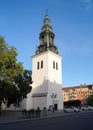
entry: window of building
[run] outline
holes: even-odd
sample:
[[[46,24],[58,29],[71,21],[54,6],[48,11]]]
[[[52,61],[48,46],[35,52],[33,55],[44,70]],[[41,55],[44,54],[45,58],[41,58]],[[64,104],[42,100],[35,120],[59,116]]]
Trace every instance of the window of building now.
[[[56,68],[58,71],[58,63],[56,61]]]
[[[37,62],[37,69],[39,69],[39,62]]]
[[[41,68],[43,68],[43,61],[41,61]]]
[[[53,61],[53,69],[55,69],[55,61]]]
[[[88,85],[88,89],[91,90],[92,90],[92,85]]]

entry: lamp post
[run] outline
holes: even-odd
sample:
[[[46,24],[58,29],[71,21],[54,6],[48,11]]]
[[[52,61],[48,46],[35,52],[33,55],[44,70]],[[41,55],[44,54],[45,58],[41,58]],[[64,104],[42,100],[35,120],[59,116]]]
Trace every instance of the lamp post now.
[[[19,88],[17,83],[14,81],[13,84],[15,86],[16,90],[16,106],[19,107],[20,97],[19,96],[20,88]]]

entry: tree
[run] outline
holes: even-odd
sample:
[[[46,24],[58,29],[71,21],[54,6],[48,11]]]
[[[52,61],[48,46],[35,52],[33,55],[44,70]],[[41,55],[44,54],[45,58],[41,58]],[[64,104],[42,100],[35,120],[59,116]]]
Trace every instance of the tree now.
[[[89,95],[91,96],[88,96],[87,101],[87,105],[93,106],[93,95]]]
[[[18,54],[16,50],[16,48],[8,46],[8,44],[7,44],[2,36],[0,36],[0,107],[1,109],[1,104],[6,98],[8,101],[8,106],[11,103],[17,102],[16,100],[20,98],[21,99],[20,97],[24,98],[25,96],[26,98],[26,94],[31,91],[31,86],[27,85],[31,83],[31,72],[27,70],[23,70],[23,65],[22,63],[17,61],[17,58]]]
[[[23,69],[22,63],[21,62],[17,62],[17,58],[16,58],[18,54],[17,55],[16,48],[8,46],[5,41],[3,37],[0,36],[0,81],[3,82],[7,82],[8,84],[12,84],[14,77],[19,74],[22,73]]]
[[[13,86],[14,77],[22,73],[23,69],[22,63],[21,62],[17,62],[17,58],[16,58],[18,54],[17,55],[16,48],[8,46],[8,43],[7,45],[3,37],[1,35],[0,37],[0,105],[1,103],[4,99],[8,99],[8,98],[12,97],[13,94],[15,89],[14,84]]]
[[[25,69],[22,74],[17,75],[14,80],[14,84],[16,87],[16,93],[14,93],[13,98],[14,103],[19,104],[19,103],[22,99],[26,98],[28,93],[31,92],[32,86],[31,88],[32,81],[31,74],[32,76],[32,71],[31,70],[27,70]],[[10,104],[9,102],[10,105],[12,98],[10,98],[9,100]]]

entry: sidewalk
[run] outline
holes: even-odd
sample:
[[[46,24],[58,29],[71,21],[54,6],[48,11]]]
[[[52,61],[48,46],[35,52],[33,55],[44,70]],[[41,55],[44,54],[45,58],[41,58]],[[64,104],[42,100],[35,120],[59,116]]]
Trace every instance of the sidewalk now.
[[[65,113],[61,111],[56,111],[54,112],[50,111],[52,112],[47,112],[46,116],[45,117],[41,111],[41,113],[40,117],[23,117],[21,112],[19,111],[14,111],[16,112],[12,111],[4,111],[1,113],[0,120],[0,124],[5,123],[19,122],[21,121],[32,120],[41,119],[54,117],[59,116],[63,116],[71,114],[72,113]]]

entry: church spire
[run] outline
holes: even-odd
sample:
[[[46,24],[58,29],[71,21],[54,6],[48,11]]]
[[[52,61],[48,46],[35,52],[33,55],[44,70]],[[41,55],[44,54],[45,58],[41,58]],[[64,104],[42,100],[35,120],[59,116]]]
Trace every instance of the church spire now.
[[[40,44],[37,48],[38,51],[36,51],[36,54],[44,52],[49,50],[57,54],[58,54],[58,50],[56,46],[55,47],[54,42],[55,34],[53,32],[52,28],[50,24],[50,19],[48,15],[48,11],[47,9],[46,14],[44,19],[44,23],[42,28],[41,29],[40,38],[39,36],[40,42]]]
[[[46,10],[46,13],[44,21],[44,25],[50,25],[50,20],[48,14],[48,10]]]

